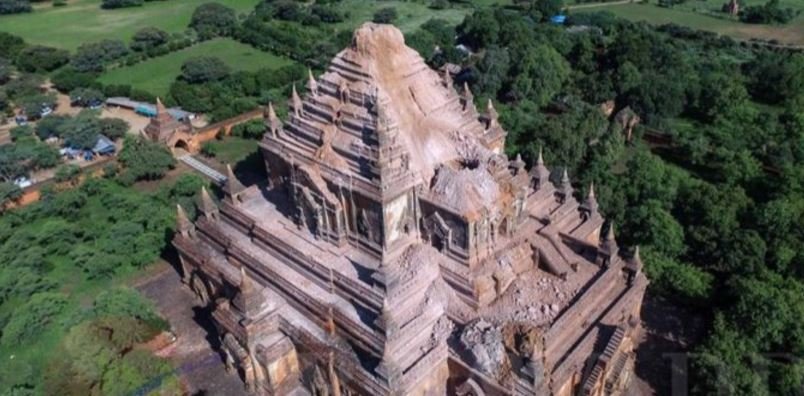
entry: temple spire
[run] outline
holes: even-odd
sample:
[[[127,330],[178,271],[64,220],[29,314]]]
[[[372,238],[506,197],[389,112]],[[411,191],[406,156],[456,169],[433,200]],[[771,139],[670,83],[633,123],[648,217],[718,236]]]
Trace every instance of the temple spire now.
[[[245,317],[252,319],[254,319],[254,315],[258,314],[264,310],[266,301],[261,291],[256,288],[251,278],[246,274],[245,266],[240,266],[240,278],[238,286],[238,292],[232,300],[232,303],[237,310]]]
[[[643,265],[640,254],[640,250],[638,244],[634,250],[633,256],[627,261],[627,268],[636,273],[642,272]]]
[[[542,149],[540,147],[536,164],[537,165],[532,168],[531,173],[533,185],[537,190],[547,185],[549,180],[550,172],[548,168],[546,167],[543,158]]]
[[[201,212],[209,219],[213,218],[218,211],[218,207],[217,206],[211,197],[206,187],[202,186],[201,193]]]
[[[294,113],[297,117],[302,115],[301,114],[303,105],[301,99],[298,94],[296,88],[295,84],[293,84],[292,89],[292,94],[291,99],[294,112]]]
[[[318,94],[318,85],[313,75],[312,71],[309,67],[308,70],[308,77],[307,88],[314,97]]]
[[[156,115],[158,116],[162,114],[167,113],[167,109],[166,108],[159,97],[157,97],[156,100]]]
[[[514,161],[514,166],[515,166],[517,170],[517,174],[523,170],[526,164],[522,158],[520,153],[517,153],[516,157]]]
[[[560,188],[560,192],[563,196],[564,200],[568,199],[572,196],[573,190],[569,176],[566,167],[564,167]]]
[[[464,81],[463,86],[462,95],[461,97],[463,101],[462,111],[466,112],[469,108],[469,107],[473,105],[473,95],[466,81]]]
[[[269,130],[275,138],[278,132],[281,127],[281,123],[279,119],[276,114],[275,110],[271,102],[268,103],[266,118],[267,116]]]
[[[488,119],[487,129],[491,129],[493,127],[497,125],[498,114],[495,108],[491,99],[488,99],[486,110],[486,115]]]
[[[590,183],[589,189],[586,198],[581,206],[581,209],[586,212],[587,216],[591,216],[596,213],[597,213],[598,209],[598,205],[595,194],[594,189],[594,183]]]
[[[616,240],[614,228],[615,228],[613,222],[612,222],[609,227],[605,238],[602,242],[602,247],[607,251],[612,253],[612,254],[618,250],[618,246]]]
[[[608,267],[616,258],[619,248],[616,241],[614,233],[614,224],[610,223],[606,236],[602,239],[598,248],[596,263],[602,267]]]
[[[189,237],[194,230],[194,226],[190,220],[182,206],[179,204],[177,204],[177,229],[182,236]]]
[[[242,192],[245,188],[241,182],[237,178],[232,170],[231,165],[227,164],[226,167],[226,174],[227,178],[224,190],[230,198]]]
[[[251,291],[252,290],[252,286],[250,280],[247,275],[245,271],[245,267],[241,265],[240,270],[240,277],[239,288],[240,292],[245,294]]]

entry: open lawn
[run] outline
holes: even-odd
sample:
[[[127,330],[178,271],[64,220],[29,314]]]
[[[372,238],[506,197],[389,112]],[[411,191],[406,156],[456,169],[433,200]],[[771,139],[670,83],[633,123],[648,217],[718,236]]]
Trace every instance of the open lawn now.
[[[168,91],[170,85],[180,73],[183,62],[190,58],[200,56],[216,56],[225,62],[234,70],[254,71],[263,68],[278,68],[290,64],[292,60],[258,50],[250,46],[228,39],[213,39],[185,49],[162,56],[149,59],[131,66],[127,66],[110,70],[104,73],[98,80],[105,84],[128,84],[135,88],[142,89],[155,95],[164,96]]]
[[[652,4],[638,3],[602,5],[599,7],[589,8],[579,12],[609,11],[618,16],[634,21],[643,21],[653,24],[665,24],[672,23],[696,29],[711,31],[743,40],[754,38],[770,40],[775,39],[784,44],[804,45],[804,14],[800,15],[795,19],[786,25],[769,25],[747,24],[725,17],[717,17],[703,13],[703,8],[710,9],[715,7],[716,0],[690,2],[686,7],[670,8],[660,7]],[[804,1],[798,0],[787,0],[788,4],[784,6],[791,6],[790,2],[798,4],[800,8],[804,8]],[[702,8],[695,12],[692,6]]]
[[[232,136],[228,136],[221,140],[212,140],[204,144],[210,145],[215,153],[215,159],[222,164],[229,164],[236,166],[237,164],[258,151],[258,141],[253,139],[246,139]]]
[[[203,4],[207,0],[179,0],[146,2],[142,7],[106,10],[100,8],[101,0],[73,0],[63,7],[44,6],[29,14],[10,15],[0,16],[0,30],[15,34],[32,43],[52,46],[72,50],[84,43],[97,41],[103,39],[118,39],[128,42],[135,32],[141,28],[151,26],[157,27],[171,33],[181,32],[187,29],[192,13],[198,5]],[[215,0],[242,13],[250,12],[259,0]]]
[[[455,4],[450,8],[440,10],[430,9],[426,3],[399,1],[344,0],[337,6],[349,13],[349,18],[338,26],[338,28],[352,30],[364,22],[371,21],[374,13],[379,9],[391,7],[397,10],[398,18],[392,22],[405,33],[410,33],[429,20],[434,18],[443,19],[455,25],[459,24],[467,14],[472,13],[472,8]]]

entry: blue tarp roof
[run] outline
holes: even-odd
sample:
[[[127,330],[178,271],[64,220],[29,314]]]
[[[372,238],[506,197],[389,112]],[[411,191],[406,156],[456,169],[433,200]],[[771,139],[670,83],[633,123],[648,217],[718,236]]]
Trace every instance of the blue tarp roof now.
[[[104,154],[113,153],[116,149],[114,143],[108,138],[103,135],[99,135],[98,139],[95,146],[93,147],[92,151],[98,154]]]
[[[560,15],[555,15],[550,18],[551,22],[555,24],[562,24],[564,23],[566,19],[566,15],[564,15],[558,14]]]

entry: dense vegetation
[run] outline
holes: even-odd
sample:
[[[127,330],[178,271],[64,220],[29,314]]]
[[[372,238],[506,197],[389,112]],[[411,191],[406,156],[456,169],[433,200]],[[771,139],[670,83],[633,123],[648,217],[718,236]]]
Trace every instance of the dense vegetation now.
[[[458,78],[469,82],[476,95],[502,101],[502,123],[510,130],[508,152],[521,152],[531,162],[541,147],[555,173],[566,167],[583,191],[593,182],[604,213],[616,227],[620,241],[628,246],[641,245],[653,293],[694,308],[711,319],[710,336],[696,348],[702,358],[693,359],[695,393],[710,394],[721,390],[729,394],[794,394],[804,385],[804,367],[797,358],[804,350],[804,283],[804,256],[797,247],[804,243],[804,191],[802,185],[804,150],[804,55],[794,52],[755,50],[723,38],[671,26],[658,29],[618,20],[607,14],[594,14],[573,20],[572,24],[594,26],[570,33],[563,28],[536,23],[523,11],[501,9],[475,12],[459,28],[460,40],[479,52],[466,62],[471,70]],[[644,122],[629,143],[616,114],[637,114]],[[646,131],[668,142],[651,146],[638,140]],[[602,115],[599,104],[613,99],[614,110],[611,122]]]
[[[165,247],[174,224],[173,209],[177,200],[192,210],[192,198],[203,183],[200,177],[187,175],[153,193],[144,193],[122,186],[113,179],[89,179],[79,187],[59,192],[46,192],[43,200],[27,207],[8,212],[0,218],[0,353],[5,361],[0,367],[0,393],[17,395],[40,394],[52,395],[133,394],[144,389],[170,394],[179,392],[178,383],[170,363],[155,356],[139,345],[167,327],[167,323],[156,314],[150,302],[131,289],[121,286],[128,277],[155,261]]]
[[[788,7],[781,7],[778,0],[771,0],[767,3],[762,5],[753,5],[746,7],[741,11],[739,16],[741,21],[748,23],[777,24],[784,24],[789,22],[798,15],[797,11]]]

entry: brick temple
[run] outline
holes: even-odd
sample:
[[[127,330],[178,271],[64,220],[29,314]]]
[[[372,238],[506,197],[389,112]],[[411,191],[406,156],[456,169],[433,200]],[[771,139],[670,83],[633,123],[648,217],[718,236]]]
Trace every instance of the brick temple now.
[[[193,224],[179,206],[178,231],[173,243],[179,252],[183,279],[211,309],[227,367],[239,373],[251,393],[273,395],[620,395],[633,370],[635,333],[639,325],[641,305],[647,282],[638,253],[622,259],[611,227],[601,236],[603,223],[593,191],[578,202],[566,172],[553,183],[542,157],[530,171],[519,157],[511,160],[502,154],[506,133],[491,102],[479,111],[467,86],[456,92],[449,74],[431,70],[394,27],[368,23],[356,30],[352,43],[332,60],[325,73],[316,79],[311,73],[303,93],[293,89],[287,120],[281,121],[270,105],[265,113],[266,132],[260,144],[269,177],[265,182],[245,188],[230,170],[220,203],[202,190],[198,220]]]

